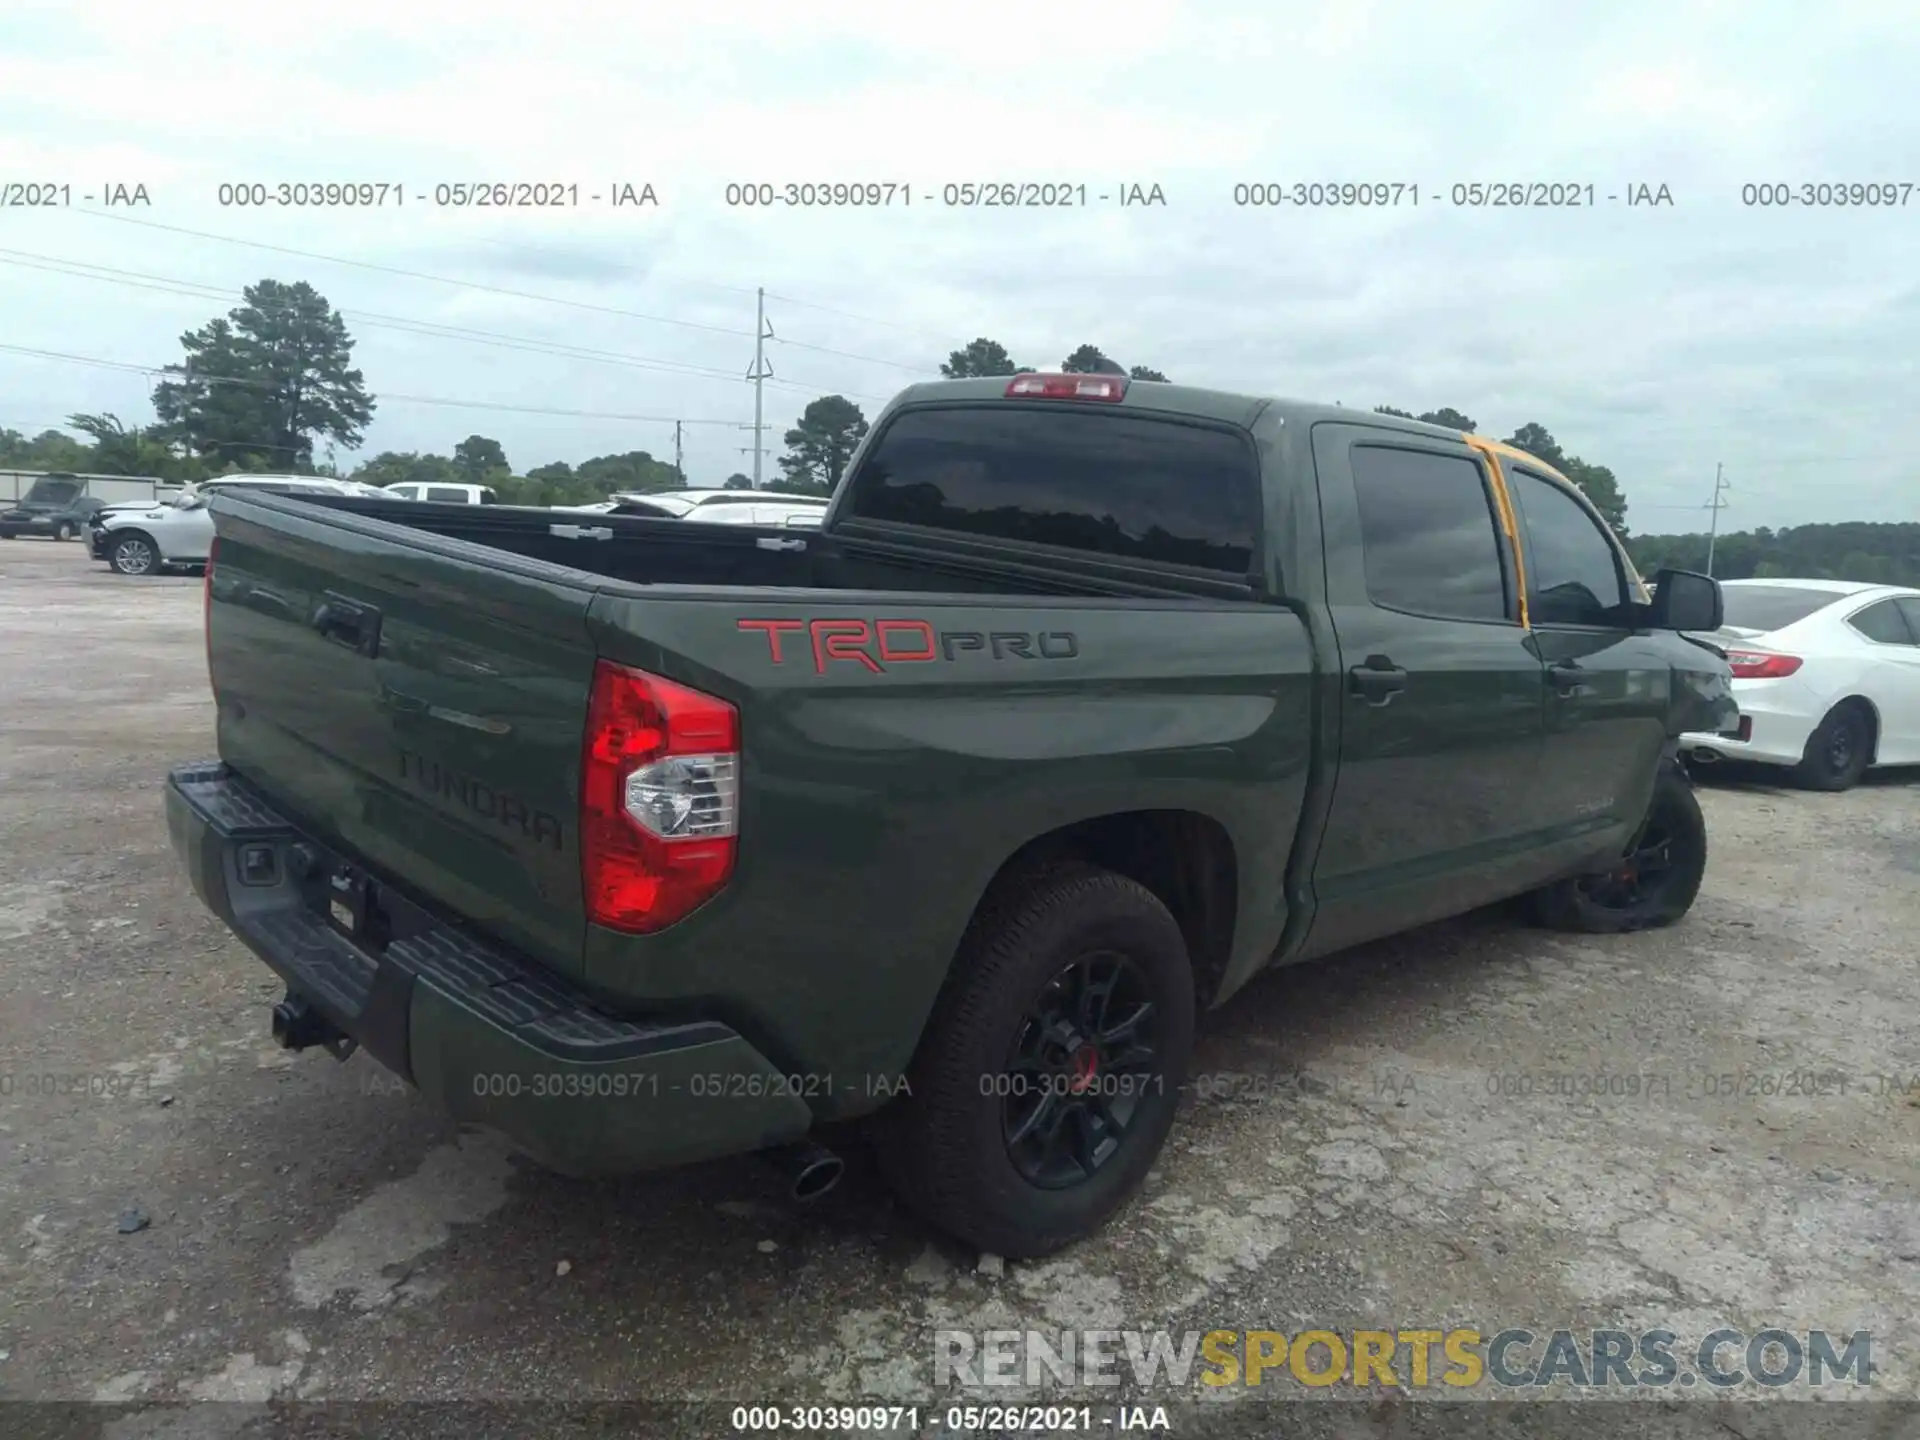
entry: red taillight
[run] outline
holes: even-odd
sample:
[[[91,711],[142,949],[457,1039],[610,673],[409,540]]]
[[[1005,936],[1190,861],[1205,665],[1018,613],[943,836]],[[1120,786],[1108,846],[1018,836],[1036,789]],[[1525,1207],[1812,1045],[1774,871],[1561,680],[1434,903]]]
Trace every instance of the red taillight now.
[[[655,676],[601,659],[596,665],[583,749],[581,809],[581,862],[586,911],[592,923],[634,934],[668,927],[713,897],[730,879],[737,847],[739,746],[739,713],[730,703]]]
[[[1128,382],[1127,377],[1071,373],[1049,374],[1028,373],[1018,376],[1008,386],[1004,394],[1009,398],[1016,397],[1118,401],[1124,398]]]
[[[1802,666],[1802,658],[1795,656],[1754,651],[1728,650],[1727,657],[1734,678],[1747,679],[1781,678],[1792,675]]]
[[[208,555],[203,572],[203,635],[210,686],[213,686],[213,662],[211,646],[211,597],[215,558],[217,552],[218,536],[209,539]]]

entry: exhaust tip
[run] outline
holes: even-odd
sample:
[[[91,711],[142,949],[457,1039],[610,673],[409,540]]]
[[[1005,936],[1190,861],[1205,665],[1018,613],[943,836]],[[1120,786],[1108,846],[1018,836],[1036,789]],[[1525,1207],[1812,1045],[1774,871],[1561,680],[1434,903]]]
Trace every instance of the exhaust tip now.
[[[812,1142],[803,1142],[796,1145],[775,1149],[764,1156],[788,1178],[790,1198],[798,1202],[811,1201],[823,1196],[837,1185],[846,1169],[840,1156]]]
[[[837,1156],[824,1153],[807,1163],[795,1177],[791,1190],[792,1198],[800,1203],[820,1198],[835,1187],[844,1173],[844,1162]]]
[[[1712,765],[1719,762],[1722,758],[1718,752],[1704,748],[1695,748],[1689,752],[1688,758],[1691,762],[1705,766]]]

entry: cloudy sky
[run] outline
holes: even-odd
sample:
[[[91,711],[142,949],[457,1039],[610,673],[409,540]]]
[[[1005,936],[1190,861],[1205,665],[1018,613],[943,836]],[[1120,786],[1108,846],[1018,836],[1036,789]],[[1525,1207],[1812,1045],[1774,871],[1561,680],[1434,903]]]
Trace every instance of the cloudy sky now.
[[[515,468],[636,448],[671,458],[677,417],[696,484],[750,467],[754,288],[768,290],[767,468],[802,405],[823,392],[854,397],[868,412],[975,335],[1000,339],[1021,362],[1050,368],[1082,341],[1189,382],[1364,406],[1458,407],[1493,434],[1539,420],[1574,454],[1615,469],[1637,532],[1703,528],[1716,461],[1732,483],[1726,526],[1920,518],[1920,108],[1913,85],[1920,40],[1911,0],[1634,0],[1546,7],[1503,0],[1409,3],[1153,0],[959,7],[827,0],[801,5],[368,0],[7,0],[0,30],[0,180],[71,184],[70,207],[0,210],[0,348],[0,425],[35,432],[78,410],[151,418],[144,367],[179,359],[178,339],[262,278],[309,281],[345,313],[379,411],[362,449],[448,449],[475,430],[501,439]],[[859,212],[728,207],[728,183],[867,180],[909,185],[912,203]],[[406,199],[371,212],[223,207],[222,183],[391,182]],[[1372,210],[1237,207],[1236,183],[1404,183],[1420,200]],[[1743,184],[1872,181],[1907,186],[1904,208],[1786,208],[1743,205]],[[437,184],[541,180],[579,186],[578,206],[501,213],[434,205]],[[1032,180],[1086,186],[1085,207],[997,211],[942,204],[947,184]],[[1592,208],[1493,210],[1451,204],[1454,184],[1516,181],[1594,187]],[[94,211],[112,182],[145,185],[152,205]],[[659,206],[616,209],[590,195],[652,184]],[[1098,196],[1160,185],[1166,204],[1140,209]],[[1670,189],[1671,206],[1628,206],[1639,184]]]

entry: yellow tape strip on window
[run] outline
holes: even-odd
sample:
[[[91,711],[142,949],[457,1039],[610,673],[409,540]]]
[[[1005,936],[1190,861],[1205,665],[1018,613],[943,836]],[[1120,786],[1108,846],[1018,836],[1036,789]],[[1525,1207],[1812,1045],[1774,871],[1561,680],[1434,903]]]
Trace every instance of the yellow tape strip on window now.
[[[1530,628],[1527,597],[1526,571],[1522,544],[1505,474],[1501,464],[1501,448],[1497,443],[1475,435],[1463,433],[1462,439],[1485,458],[1492,482],[1500,524],[1509,541],[1515,561],[1515,582],[1518,595],[1519,619],[1523,628]]]

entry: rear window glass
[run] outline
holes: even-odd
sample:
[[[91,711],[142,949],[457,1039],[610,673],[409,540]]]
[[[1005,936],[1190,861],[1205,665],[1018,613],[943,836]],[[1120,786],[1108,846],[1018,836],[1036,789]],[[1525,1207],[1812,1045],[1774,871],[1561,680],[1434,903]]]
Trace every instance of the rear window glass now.
[[[1724,608],[1724,624],[1728,627],[1758,631],[1776,630],[1803,619],[1844,597],[1848,592],[1831,589],[1729,584],[1723,586]]]
[[[1369,598],[1379,607],[1435,618],[1504,621],[1510,618],[1506,576],[1490,497],[1480,465],[1471,458],[1376,445],[1356,445],[1351,452],[1351,466],[1362,531],[1362,557]]]
[[[81,483],[75,480],[42,478],[31,486],[25,499],[30,502],[60,505],[70,503],[82,490]]]
[[[1104,411],[1074,411],[1005,404],[903,412],[891,422],[853,480],[848,510],[855,517],[919,525],[988,538],[1036,543],[1120,557],[1246,575],[1254,564],[1259,479],[1250,441],[1236,433]]]
[[[425,499],[430,502],[453,503],[466,503],[468,493],[462,489],[446,487],[428,487]]]

